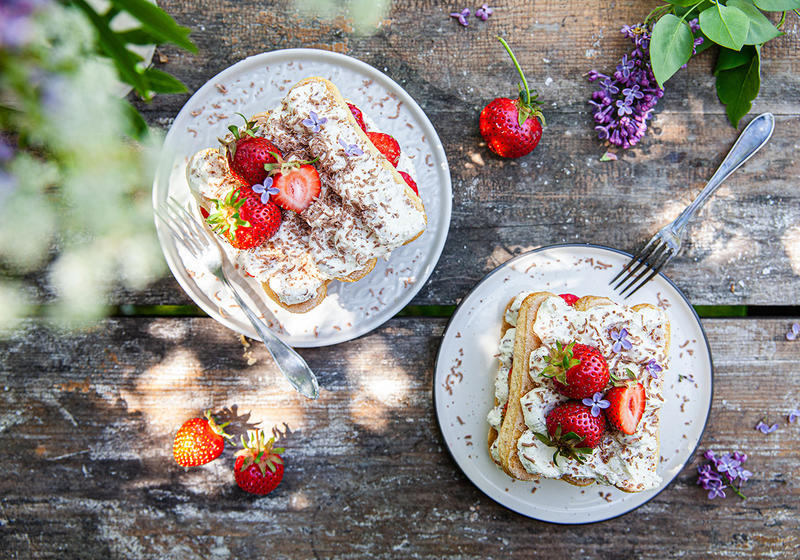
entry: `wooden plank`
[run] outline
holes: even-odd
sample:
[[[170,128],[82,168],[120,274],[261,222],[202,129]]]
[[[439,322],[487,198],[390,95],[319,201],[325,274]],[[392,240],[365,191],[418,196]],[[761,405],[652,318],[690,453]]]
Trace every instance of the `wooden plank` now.
[[[403,85],[422,106],[440,134],[450,161],[454,192],[454,209],[449,241],[434,276],[413,304],[454,304],[491,268],[524,249],[562,242],[590,242],[632,250],[677,214],[699,191],[737,135],[725,117],[712,85],[713,52],[704,53],[671,81],[647,139],[617,162],[598,162],[604,149],[594,136],[587,100],[593,88],[582,76],[591,68],[612,69],[628,45],[617,29],[641,19],[649,7],[640,2],[531,3],[513,0],[498,8],[486,24],[475,19],[466,30],[447,17],[451,7],[428,1],[395,3],[379,32],[372,36],[356,36],[347,20],[302,20],[292,7],[272,6],[267,12],[260,3],[247,0],[231,5],[205,3],[202,10],[187,0],[166,0],[160,4],[193,32],[201,53],[192,56],[168,47],[158,49],[166,62],[156,64],[183,80],[193,90],[237,60],[260,52],[289,47],[314,47],[345,52],[379,68]],[[796,18],[789,17],[785,35],[764,48],[763,87],[752,112],[774,111],[778,127],[770,144],[722,187],[689,230],[685,249],[667,271],[696,304],[783,304],[786,292],[800,293],[800,236],[796,182],[800,175],[795,131],[800,127],[800,37]],[[494,38],[499,32],[513,45],[531,83],[540,88],[549,125],[536,152],[518,161],[504,161],[491,155],[482,144],[475,123],[480,108],[493,97],[513,94],[516,78],[512,67]],[[141,292],[115,291],[112,303],[179,304],[190,301],[169,277]],[[149,105],[139,104],[150,124],[167,127],[188,96],[159,96]]]
[[[658,497],[631,515],[587,527],[561,527],[528,520],[497,505],[472,486],[449,457],[438,432],[431,397],[433,364],[445,321],[438,319],[395,319],[371,335],[334,347],[300,351],[321,377],[321,400],[311,403],[292,393],[260,346],[252,345],[250,366],[238,336],[209,319],[128,319],[107,321],[90,333],[63,335],[30,321],[0,345],[0,533],[0,548],[7,557],[66,558],[263,557],[294,558],[487,558],[492,557],[613,558],[794,558],[800,545],[800,479],[796,476],[798,424],[786,424],[786,413],[800,404],[800,343],[786,342],[784,320],[704,320],[716,363],[714,406],[701,448],[747,451],[754,476],[747,485],[748,501],[732,497],[709,502],[696,484],[695,461]],[[287,475],[277,491],[264,499],[246,495],[236,488],[231,471],[232,451],[205,467],[184,471],[171,460],[171,438],[180,421],[205,409],[237,406],[237,426],[258,421],[268,428],[277,425],[285,434]],[[767,436],[752,428],[764,414],[781,428]]]

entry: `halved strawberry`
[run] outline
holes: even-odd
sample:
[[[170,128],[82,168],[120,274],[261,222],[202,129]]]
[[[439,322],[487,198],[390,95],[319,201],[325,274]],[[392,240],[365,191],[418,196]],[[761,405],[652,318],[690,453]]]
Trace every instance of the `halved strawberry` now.
[[[630,435],[635,432],[642,417],[645,408],[646,398],[644,386],[640,383],[632,383],[611,388],[604,396],[605,400],[609,401],[610,405],[606,410],[607,421],[624,433]]]
[[[410,188],[419,196],[418,188],[416,183],[411,176],[407,173],[402,171],[397,171],[404,179]]]
[[[367,135],[376,148],[396,167],[398,165],[401,152],[398,142],[390,135],[378,132],[367,132]]]
[[[363,115],[360,109],[351,103],[347,103],[348,106],[356,121],[360,127],[364,132],[367,132],[367,128],[364,120]]]
[[[272,200],[281,207],[298,213],[304,210],[320,195],[321,187],[319,173],[313,165],[306,164],[295,168],[291,168],[274,176],[273,186],[279,190],[278,194],[272,196]]]
[[[563,293],[565,294],[559,294],[559,295],[569,306],[573,306],[575,302],[579,299],[581,299],[579,297],[573,294],[567,293]]]

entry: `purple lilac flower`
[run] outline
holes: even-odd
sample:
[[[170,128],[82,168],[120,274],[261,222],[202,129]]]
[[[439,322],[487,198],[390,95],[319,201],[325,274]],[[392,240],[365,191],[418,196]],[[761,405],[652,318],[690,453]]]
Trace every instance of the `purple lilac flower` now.
[[[772,425],[771,426],[762,421],[759,421],[755,428],[757,430],[764,434],[768,434],[776,431],[778,427],[777,423]]]
[[[721,482],[713,482],[709,483],[708,490],[708,499],[715,499],[716,497],[720,497],[725,498],[726,496],[724,489],[727,487]]]
[[[0,135],[0,164],[5,163],[11,159],[14,154],[14,148]]]
[[[646,369],[650,374],[653,378],[658,379],[659,375],[657,375],[663,371],[663,367],[657,363],[653,358],[646,364]]]
[[[602,409],[606,409],[610,406],[610,402],[603,399],[604,395],[600,392],[595,392],[592,398],[584,398],[581,402],[585,405],[591,407],[591,412],[592,416],[597,417],[601,414]]]
[[[797,339],[800,334],[800,323],[792,323],[790,330],[786,334],[786,339],[789,341],[793,341]]]
[[[489,5],[484,3],[481,7],[476,10],[475,16],[484,21],[485,21],[493,14],[493,10],[488,6]]]
[[[620,330],[610,330],[610,337],[615,341],[612,347],[612,351],[616,353],[620,353],[622,349],[627,350],[631,349],[632,345],[631,341],[627,340],[628,332],[624,327]]]
[[[48,2],[44,0],[3,0],[0,4],[0,48],[18,48],[24,46],[30,39],[33,28],[32,16],[35,11]]]
[[[590,102],[593,107],[593,112],[598,138],[625,149],[635,146],[644,135],[647,129],[647,121],[651,119],[655,105],[665,92],[658,86],[652,71],[649,55],[650,29],[642,24],[631,26],[625,25],[621,30],[622,34],[633,42],[634,48],[631,53],[623,55],[621,62],[610,77],[593,69],[588,75],[589,81],[599,81],[601,88],[593,93]]]
[[[719,458],[716,464],[716,468],[719,473],[735,473],[740,465],[741,463],[732,457],[730,453],[726,453],[726,454]]]
[[[467,19],[470,15],[471,11],[467,8],[464,8],[460,13],[458,12],[450,13],[450,17],[458,18],[458,22],[463,26],[466,27],[470,24]]]
[[[690,28],[692,32],[692,33],[696,33],[700,31],[700,27],[699,20],[698,18],[694,18],[688,22]]]
[[[797,421],[800,416],[800,409],[796,409],[792,411],[791,411],[788,416],[788,421],[789,423],[793,423]]]
[[[328,121],[326,117],[319,118],[317,114],[313,111],[310,111],[309,116],[301,122],[308,127],[311,128],[313,133],[318,133],[320,130],[320,125],[324,124]]]
[[[704,453],[704,457],[708,460],[716,466],[717,460],[713,451],[709,449]]]
[[[343,140],[339,138],[339,143],[343,148],[347,156],[359,156],[364,154],[363,150],[360,149],[357,145],[353,144],[348,144]]]
[[[252,186],[252,190],[256,193],[261,195],[260,199],[263,204],[267,204],[269,201],[271,195],[277,195],[280,190],[273,186],[273,177],[266,177],[262,184],[256,184]]]

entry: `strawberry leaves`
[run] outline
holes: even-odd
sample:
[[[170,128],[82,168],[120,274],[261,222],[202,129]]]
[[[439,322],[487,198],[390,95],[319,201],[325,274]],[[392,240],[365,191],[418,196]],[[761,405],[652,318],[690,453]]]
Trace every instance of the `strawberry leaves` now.
[[[571,368],[582,363],[579,359],[574,359],[573,348],[576,342],[571,342],[565,348],[560,341],[556,341],[555,348],[551,347],[548,355],[544,357],[544,361],[548,364],[542,371],[541,376],[554,379],[564,385],[567,385],[566,372]]]
[[[556,450],[553,455],[553,463],[557,464],[558,455],[574,459],[580,463],[585,463],[586,457],[593,452],[592,448],[578,446],[585,438],[581,437],[572,430],[562,435],[562,427],[558,425],[552,438],[545,434],[537,432],[533,432],[535,437],[540,441],[549,447],[554,447]]]
[[[545,119],[543,114],[538,107],[541,103],[538,99],[538,93],[531,94],[530,88],[523,72],[513,52],[510,47],[504,39],[498,36],[497,38],[501,43],[511,58],[514,65],[521,79],[522,83],[518,85],[519,94],[519,101],[517,102],[518,110],[518,123],[521,127],[530,117],[538,118],[543,125],[545,125]]]

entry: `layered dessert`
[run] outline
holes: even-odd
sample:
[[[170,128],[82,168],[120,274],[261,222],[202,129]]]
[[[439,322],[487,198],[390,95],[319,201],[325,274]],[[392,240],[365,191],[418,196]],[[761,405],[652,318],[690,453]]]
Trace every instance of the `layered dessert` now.
[[[661,481],[658,472],[660,411],[664,401],[663,390],[664,377],[668,375],[669,321],[663,310],[648,304],[625,307],[605,298],[561,296],[545,292],[524,292],[512,299],[505,309],[495,385],[495,405],[489,413],[489,450],[494,461],[509,475],[522,480],[559,479],[580,486],[595,482],[614,486],[629,493],[657,488]]]
[[[324,300],[330,281],[355,282],[370,272],[378,258],[387,258],[393,250],[418,238],[427,226],[425,211],[409,166],[400,171],[402,152],[393,137],[379,132],[358,108],[346,102],[332,82],[319,78],[307,78],[290,89],[277,108],[252,117],[242,128],[230,127],[231,133],[221,140],[223,149],[211,148],[199,152],[188,161],[187,174],[188,183],[210,225],[230,244],[239,269],[260,281],[266,293],[281,306],[293,312],[306,312]]]

